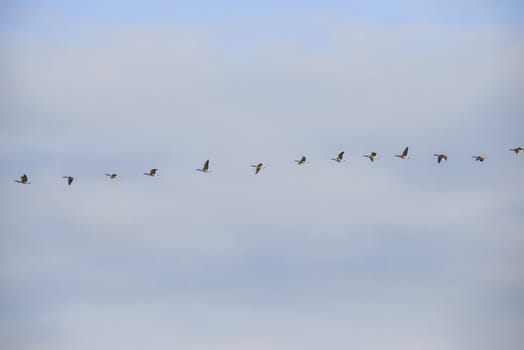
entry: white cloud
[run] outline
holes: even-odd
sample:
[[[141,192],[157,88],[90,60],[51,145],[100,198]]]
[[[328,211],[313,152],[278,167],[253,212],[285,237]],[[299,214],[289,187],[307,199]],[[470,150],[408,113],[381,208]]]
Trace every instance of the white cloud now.
[[[506,349],[519,348],[521,318],[512,315],[501,300],[522,290],[521,262],[522,190],[513,184],[524,160],[506,151],[519,143],[521,120],[513,113],[522,109],[522,46],[516,33],[495,27],[454,28],[429,25],[388,27],[357,25],[322,34],[334,44],[324,51],[288,42],[271,41],[255,46],[250,57],[238,61],[221,52],[214,35],[166,27],[112,27],[83,33],[80,41],[64,44],[27,36],[3,37],[3,67],[8,78],[0,82],[3,109],[0,148],[3,202],[0,206],[3,250],[0,278],[4,303],[11,305],[10,313],[0,320],[3,325],[16,316],[30,324],[29,332],[37,337],[45,329],[39,348],[92,348],[112,345],[141,348],[155,338],[157,348],[313,348],[351,344],[361,349],[420,349],[483,348],[474,333],[494,334],[493,339],[507,338]],[[3,333],[1,341],[13,348],[31,349],[20,320]],[[431,154],[443,148],[451,155],[448,163],[437,166]],[[391,157],[410,144],[413,159],[405,162]],[[489,152],[489,160],[481,165],[470,160],[473,152]],[[213,173],[205,175],[193,170],[210,158]],[[10,182],[26,171],[33,185],[23,186]],[[268,165],[261,175],[254,176],[250,165],[262,160]],[[329,160],[344,149],[349,161],[342,166]],[[375,165],[361,156],[373,149],[381,155]],[[301,169],[292,161],[305,153],[311,161]],[[69,189],[60,177],[70,174],[80,177]],[[141,173],[157,166],[161,175],[153,180]],[[115,171],[123,175],[117,182],[103,174]],[[512,307],[522,308],[513,298]]]

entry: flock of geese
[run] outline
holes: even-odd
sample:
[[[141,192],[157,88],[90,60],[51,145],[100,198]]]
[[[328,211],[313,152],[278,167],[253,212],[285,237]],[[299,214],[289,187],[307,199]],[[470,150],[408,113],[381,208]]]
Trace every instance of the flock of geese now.
[[[202,167],[195,170],[205,173],[211,172],[210,167],[210,161],[206,160]],[[331,159],[339,164],[345,162],[344,155],[345,151],[341,151],[336,158]],[[400,154],[394,156],[405,160],[409,159],[408,151],[410,147],[406,147],[401,154]],[[25,185],[30,184],[27,174],[23,174],[20,178],[20,180],[14,180],[14,181]],[[445,154],[438,154],[433,154],[433,156],[437,158],[437,163],[440,164],[442,160],[448,161],[448,156]],[[251,166],[255,169],[255,175],[260,173],[259,172],[266,167],[263,163],[259,163]],[[154,177],[158,176],[158,169],[154,168],[147,172],[143,175]],[[369,158],[371,162],[374,162],[378,156],[377,152],[372,152],[368,155],[364,155],[363,157]],[[303,165],[308,164],[306,156],[302,156],[301,158],[294,161],[299,165]],[[69,186],[78,178],[72,176],[62,176],[66,179]],[[476,161],[483,162],[488,158],[481,155],[471,156]],[[520,147],[509,149],[508,150],[517,154],[524,152],[524,148]],[[120,177],[118,173],[104,174],[111,179],[117,179]]]

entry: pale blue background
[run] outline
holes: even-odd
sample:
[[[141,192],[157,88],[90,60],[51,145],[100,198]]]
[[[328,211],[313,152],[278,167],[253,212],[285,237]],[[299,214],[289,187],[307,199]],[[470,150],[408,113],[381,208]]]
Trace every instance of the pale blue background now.
[[[515,155],[507,149],[524,145],[524,69],[523,3],[519,1],[2,1],[0,5],[0,345],[4,349],[357,349],[520,350],[524,341],[524,188],[524,155]],[[393,157],[409,144],[412,158],[406,162]],[[329,160],[345,149],[348,160],[343,166]],[[250,165],[264,161],[268,167],[256,178]],[[448,152],[449,162],[437,165],[432,153]],[[206,159],[211,159],[212,174],[195,172]],[[27,172],[32,184],[26,187],[12,181]],[[306,154],[311,163],[301,168],[292,161]],[[372,165],[362,154],[378,151],[379,160]],[[161,176],[152,179],[141,174],[155,166]],[[123,178],[112,182],[103,174],[117,171]],[[69,188],[63,175],[75,175],[79,179]],[[483,164],[471,160],[478,153],[489,157]]]

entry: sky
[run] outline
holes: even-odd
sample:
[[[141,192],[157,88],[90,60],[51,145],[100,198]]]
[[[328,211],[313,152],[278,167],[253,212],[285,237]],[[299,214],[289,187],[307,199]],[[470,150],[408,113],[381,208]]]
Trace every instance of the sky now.
[[[519,1],[234,1],[34,1],[0,1],[0,310],[0,347],[14,350],[142,348],[206,350],[267,349],[402,349],[455,350],[520,349],[524,341],[524,187],[524,155],[507,151],[524,144],[524,70],[524,4]],[[205,174],[195,171],[209,158],[212,172]],[[449,160],[438,165],[433,153],[448,153]],[[341,165],[330,160],[343,150],[347,161]],[[29,175],[30,186],[13,182],[23,173]],[[410,160],[393,157],[409,145]],[[251,165],[261,162],[267,167],[255,176]],[[310,163],[302,167],[293,162],[306,154]],[[150,168],[158,168],[158,177],[143,176]],[[113,181],[103,174],[116,172],[122,177]],[[65,175],[77,176],[72,186],[67,186]],[[376,163],[362,156],[377,151]],[[486,155],[486,162],[474,162],[473,155]]]

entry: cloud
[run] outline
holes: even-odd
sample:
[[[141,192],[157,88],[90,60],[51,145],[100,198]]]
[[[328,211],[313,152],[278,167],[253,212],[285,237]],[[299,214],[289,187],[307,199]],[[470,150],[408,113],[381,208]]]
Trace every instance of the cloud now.
[[[522,190],[513,183],[522,169],[522,159],[506,151],[519,143],[522,46],[519,33],[495,26],[454,27],[438,25],[403,25],[336,24],[317,35],[330,44],[323,50],[293,41],[268,39],[255,42],[247,52],[225,53],[220,43],[238,38],[168,26],[102,26],[79,29],[77,42],[13,33],[2,38],[5,77],[0,84],[4,116],[0,121],[1,190],[2,252],[0,273],[2,304],[10,307],[0,322],[7,326],[0,341],[12,348],[95,348],[111,344],[139,348],[155,339],[157,348],[313,348],[351,344],[361,349],[405,348],[489,348],[503,339],[507,349],[519,348],[521,317],[510,310],[523,307],[517,297],[522,290],[521,258]],[[450,154],[449,162],[438,166],[430,155],[442,149]],[[413,158],[405,162],[391,157],[409,144]],[[23,187],[11,181],[26,171],[33,185]],[[213,173],[203,175],[193,170],[210,158]],[[340,166],[329,159],[344,149],[349,161]],[[264,161],[268,168],[255,177],[250,164]],[[479,165],[469,158],[478,152],[488,154],[488,161]],[[305,153],[311,163],[301,169],[292,161]],[[378,150],[380,159],[373,165],[361,155]],[[69,188],[60,176],[72,174],[80,178]],[[158,166],[160,177],[152,179],[141,173]],[[105,172],[122,173],[118,182],[104,177]]]

